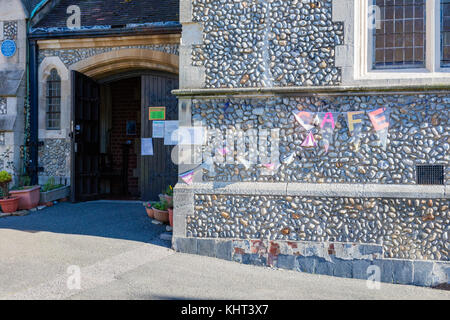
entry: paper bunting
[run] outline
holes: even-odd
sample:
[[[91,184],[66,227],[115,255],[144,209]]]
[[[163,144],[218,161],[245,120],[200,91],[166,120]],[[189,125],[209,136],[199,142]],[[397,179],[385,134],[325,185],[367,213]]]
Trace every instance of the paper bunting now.
[[[352,112],[347,112],[345,117],[349,131],[351,136],[355,138],[353,143],[355,148],[355,151],[358,151],[360,146],[361,136],[362,131],[363,127],[363,120],[361,116],[366,112],[363,111],[356,111]]]
[[[276,170],[280,167],[280,164],[278,163],[269,163],[261,165],[264,167],[261,173],[263,175],[271,175],[275,174]]]
[[[210,158],[199,166],[201,167],[201,168],[206,170],[210,172],[213,172],[214,170],[214,165],[211,158]]]
[[[359,151],[364,125],[362,114],[367,113],[384,150],[386,150],[388,133],[390,126],[390,115],[391,109],[384,107],[368,111],[355,111],[343,112],[351,136],[350,143],[353,143],[355,151]],[[321,143],[327,153],[334,140],[334,131],[340,112],[320,112],[316,113],[312,112],[294,110],[293,113],[296,120],[309,134],[300,146],[308,148],[318,146],[311,132],[315,126],[318,126],[323,139]]]
[[[289,154],[281,159],[281,162],[286,165],[288,165],[292,163],[295,159],[296,154],[293,152]]]
[[[339,114],[340,113],[334,112],[321,112],[317,114],[318,116],[319,121],[320,125],[320,131],[322,135],[324,147],[326,152],[328,152],[329,147],[333,142],[333,138],[334,130],[336,126],[336,121],[338,120]]]
[[[314,116],[312,113],[304,111],[293,111],[294,116],[297,121],[304,129],[308,131],[314,128],[313,121],[314,123]]]
[[[276,166],[275,164],[271,163],[267,164],[264,164],[263,166],[270,170],[274,170]]]
[[[390,115],[391,109],[383,107],[375,110],[369,111],[368,114],[374,128],[383,147],[383,150],[386,150],[387,144],[388,131],[390,126]]]
[[[305,148],[315,147],[317,146],[317,142],[316,142],[313,134],[312,131],[310,131],[307,136],[303,143],[300,145]]]
[[[194,170],[192,170],[185,173],[179,175],[179,176],[186,184],[191,185],[192,185],[193,181]]]

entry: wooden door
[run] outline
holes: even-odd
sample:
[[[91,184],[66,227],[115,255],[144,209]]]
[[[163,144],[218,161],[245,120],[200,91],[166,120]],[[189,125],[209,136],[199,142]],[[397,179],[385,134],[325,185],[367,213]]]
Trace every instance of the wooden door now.
[[[158,200],[158,195],[169,185],[174,186],[178,180],[178,166],[172,162],[171,153],[175,146],[164,145],[164,138],[153,138],[153,156],[141,156],[141,192],[142,200]],[[166,107],[166,120],[178,120],[178,99],[170,92],[178,87],[178,77],[170,74],[164,75],[159,74],[151,75],[142,75],[142,111],[141,138],[152,138],[153,122],[149,120],[149,107]]]
[[[100,85],[92,79],[76,71],[72,71],[72,175],[71,179],[72,191],[72,201],[87,201],[99,199],[100,161],[99,115],[100,107]]]

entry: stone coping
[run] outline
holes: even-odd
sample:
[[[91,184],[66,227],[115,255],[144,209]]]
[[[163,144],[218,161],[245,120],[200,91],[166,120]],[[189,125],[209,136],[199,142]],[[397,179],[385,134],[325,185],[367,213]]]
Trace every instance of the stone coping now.
[[[188,89],[181,89],[173,90],[172,94],[181,97],[212,96],[245,95],[265,95],[269,96],[275,94],[305,94],[310,95],[324,93],[344,94],[353,93],[359,94],[378,93],[394,94],[397,92],[415,94],[422,92],[436,91],[439,92],[449,92],[449,86],[444,84],[438,85],[401,85],[379,86],[309,86],[271,87],[234,88]]]
[[[175,186],[175,191],[181,193],[206,194],[239,195],[246,195],[250,196],[255,195],[292,196],[327,197],[348,197],[371,198],[377,197],[382,198],[441,198],[450,199],[450,186],[430,185],[411,185],[377,184],[340,184],[336,183],[330,184],[298,183],[242,182],[233,183],[219,182],[206,182],[204,183],[195,183],[190,185],[179,183]]]

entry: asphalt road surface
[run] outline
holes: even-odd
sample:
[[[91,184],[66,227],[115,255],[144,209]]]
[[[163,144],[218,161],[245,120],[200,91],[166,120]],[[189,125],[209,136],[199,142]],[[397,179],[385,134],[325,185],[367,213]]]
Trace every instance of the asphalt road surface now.
[[[176,253],[170,249],[170,242],[159,240],[159,235],[166,230],[164,226],[152,224],[141,204],[97,202],[76,204],[64,203],[20,217],[0,218],[0,299],[227,299],[296,299],[441,299],[450,300],[450,291],[381,283],[380,289],[369,289],[365,281],[324,276],[245,265],[206,257]]]

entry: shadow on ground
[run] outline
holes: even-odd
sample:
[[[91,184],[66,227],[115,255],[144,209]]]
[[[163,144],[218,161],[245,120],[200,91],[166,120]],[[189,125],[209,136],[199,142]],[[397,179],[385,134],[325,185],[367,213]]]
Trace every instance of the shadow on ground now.
[[[0,219],[0,229],[10,229],[33,233],[40,232],[48,232],[66,234],[84,235],[100,237],[121,239],[155,244],[166,247],[170,247],[170,241],[159,240],[159,235],[165,231],[166,225],[155,225],[148,217],[142,204],[136,203],[92,202],[85,203],[60,203],[54,206],[33,212],[26,216],[16,217],[9,217]]]

